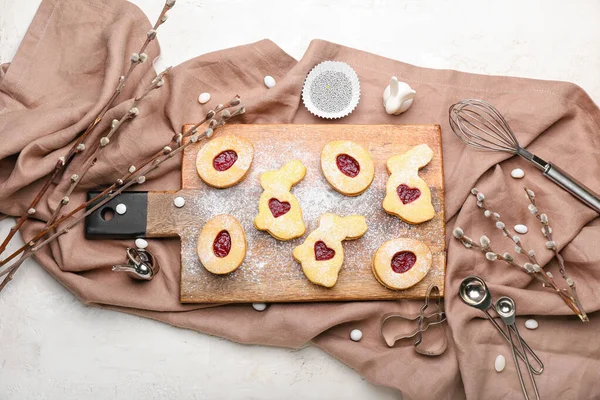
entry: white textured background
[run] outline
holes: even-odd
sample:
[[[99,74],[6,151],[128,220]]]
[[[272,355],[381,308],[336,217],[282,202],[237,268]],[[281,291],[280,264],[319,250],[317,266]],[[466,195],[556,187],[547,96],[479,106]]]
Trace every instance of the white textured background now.
[[[0,399],[359,399],[394,399],[397,393],[371,385],[347,367],[313,347],[295,351],[253,346],[244,346],[132,316],[83,306],[34,262],[28,262],[0,297]],[[169,22],[158,31],[163,54],[160,66],[174,65],[202,53],[267,38],[272,39],[295,58],[300,58],[312,38],[321,38],[422,66],[455,69],[471,72],[573,81],[587,90],[596,102],[600,101],[600,3],[596,0],[581,0],[576,2],[507,0],[498,2],[379,0],[230,1],[178,0]],[[41,0],[0,0],[0,63],[11,60]],[[162,7],[162,0],[134,0],[153,20]],[[0,223],[0,238],[7,234],[10,220]]]

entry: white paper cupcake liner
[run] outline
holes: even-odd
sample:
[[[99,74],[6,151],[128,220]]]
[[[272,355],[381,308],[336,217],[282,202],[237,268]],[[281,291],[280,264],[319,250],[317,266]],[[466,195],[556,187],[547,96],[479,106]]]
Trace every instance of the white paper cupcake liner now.
[[[360,83],[356,72],[347,64],[343,62],[331,61],[324,61],[313,68],[310,72],[305,80],[302,92],[302,96],[303,102],[309,112],[318,117],[329,119],[336,119],[344,117],[348,115],[355,109],[359,102],[360,96]]]

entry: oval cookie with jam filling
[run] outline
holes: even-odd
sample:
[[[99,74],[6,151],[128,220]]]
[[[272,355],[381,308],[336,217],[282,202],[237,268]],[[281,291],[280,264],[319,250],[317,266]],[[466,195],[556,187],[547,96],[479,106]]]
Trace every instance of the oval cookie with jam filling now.
[[[205,224],[201,232],[198,240],[197,249],[198,256],[203,266],[210,272],[214,274],[226,274],[235,271],[242,263],[246,254],[246,243],[245,234],[242,226],[233,216],[226,214],[222,214],[214,217]]]
[[[324,146],[321,155],[321,167],[324,175],[329,184],[337,191],[342,194],[349,196],[357,196],[364,192],[370,185],[374,178],[375,167],[371,156],[368,151],[356,143],[351,141],[343,140],[341,141],[333,141]]]
[[[196,163],[197,172],[202,180],[207,184],[216,188],[225,188],[230,187],[242,181],[248,172],[253,160],[254,152],[252,143],[245,139],[239,137],[228,135],[215,138],[209,141],[197,154]]]
[[[385,242],[376,252],[373,261],[373,272],[377,280],[384,286],[390,289],[400,290],[410,288],[419,282],[425,277],[432,265],[432,253],[428,246],[424,243],[415,239],[399,238]]]

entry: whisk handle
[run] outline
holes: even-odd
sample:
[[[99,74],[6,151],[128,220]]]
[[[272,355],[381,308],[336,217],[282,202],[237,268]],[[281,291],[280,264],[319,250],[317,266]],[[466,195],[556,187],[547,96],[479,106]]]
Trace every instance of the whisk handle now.
[[[577,198],[595,211],[600,214],[600,198],[598,195],[564,171],[552,163],[548,163],[544,171],[544,175]]]

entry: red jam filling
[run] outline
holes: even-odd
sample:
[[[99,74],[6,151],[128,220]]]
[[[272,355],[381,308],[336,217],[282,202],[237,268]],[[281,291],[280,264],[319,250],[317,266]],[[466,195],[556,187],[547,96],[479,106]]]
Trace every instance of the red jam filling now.
[[[269,208],[274,218],[277,218],[289,212],[291,208],[291,206],[289,202],[281,202],[275,198],[271,198],[268,203]]]
[[[232,150],[227,150],[218,154],[213,160],[213,165],[214,169],[221,172],[227,170],[232,167],[237,160],[238,156],[236,152]]]
[[[220,258],[226,257],[230,253],[231,247],[231,238],[229,232],[226,230],[221,230],[217,235],[213,243],[213,251],[216,256]]]
[[[351,156],[347,154],[339,154],[336,159],[336,164],[340,171],[344,174],[352,178],[356,177],[360,172],[360,165],[356,159]]]
[[[391,261],[391,267],[394,272],[399,273],[404,273],[411,269],[415,265],[417,257],[413,252],[407,251],[403,251],[396,253],[393,257]]]
[[[418,199],[421,195],[421,191],[417,188],[411,188],[404,184],[402,184],[397,187],[397,192],[399,197],[403,204],[407,204],[412,202]]]
[[[335,250],[328,248],[326,244],[322,241],[317,241],[314,246],[315,259],[318,261],[323,261],[332,259],[335,255]]]

